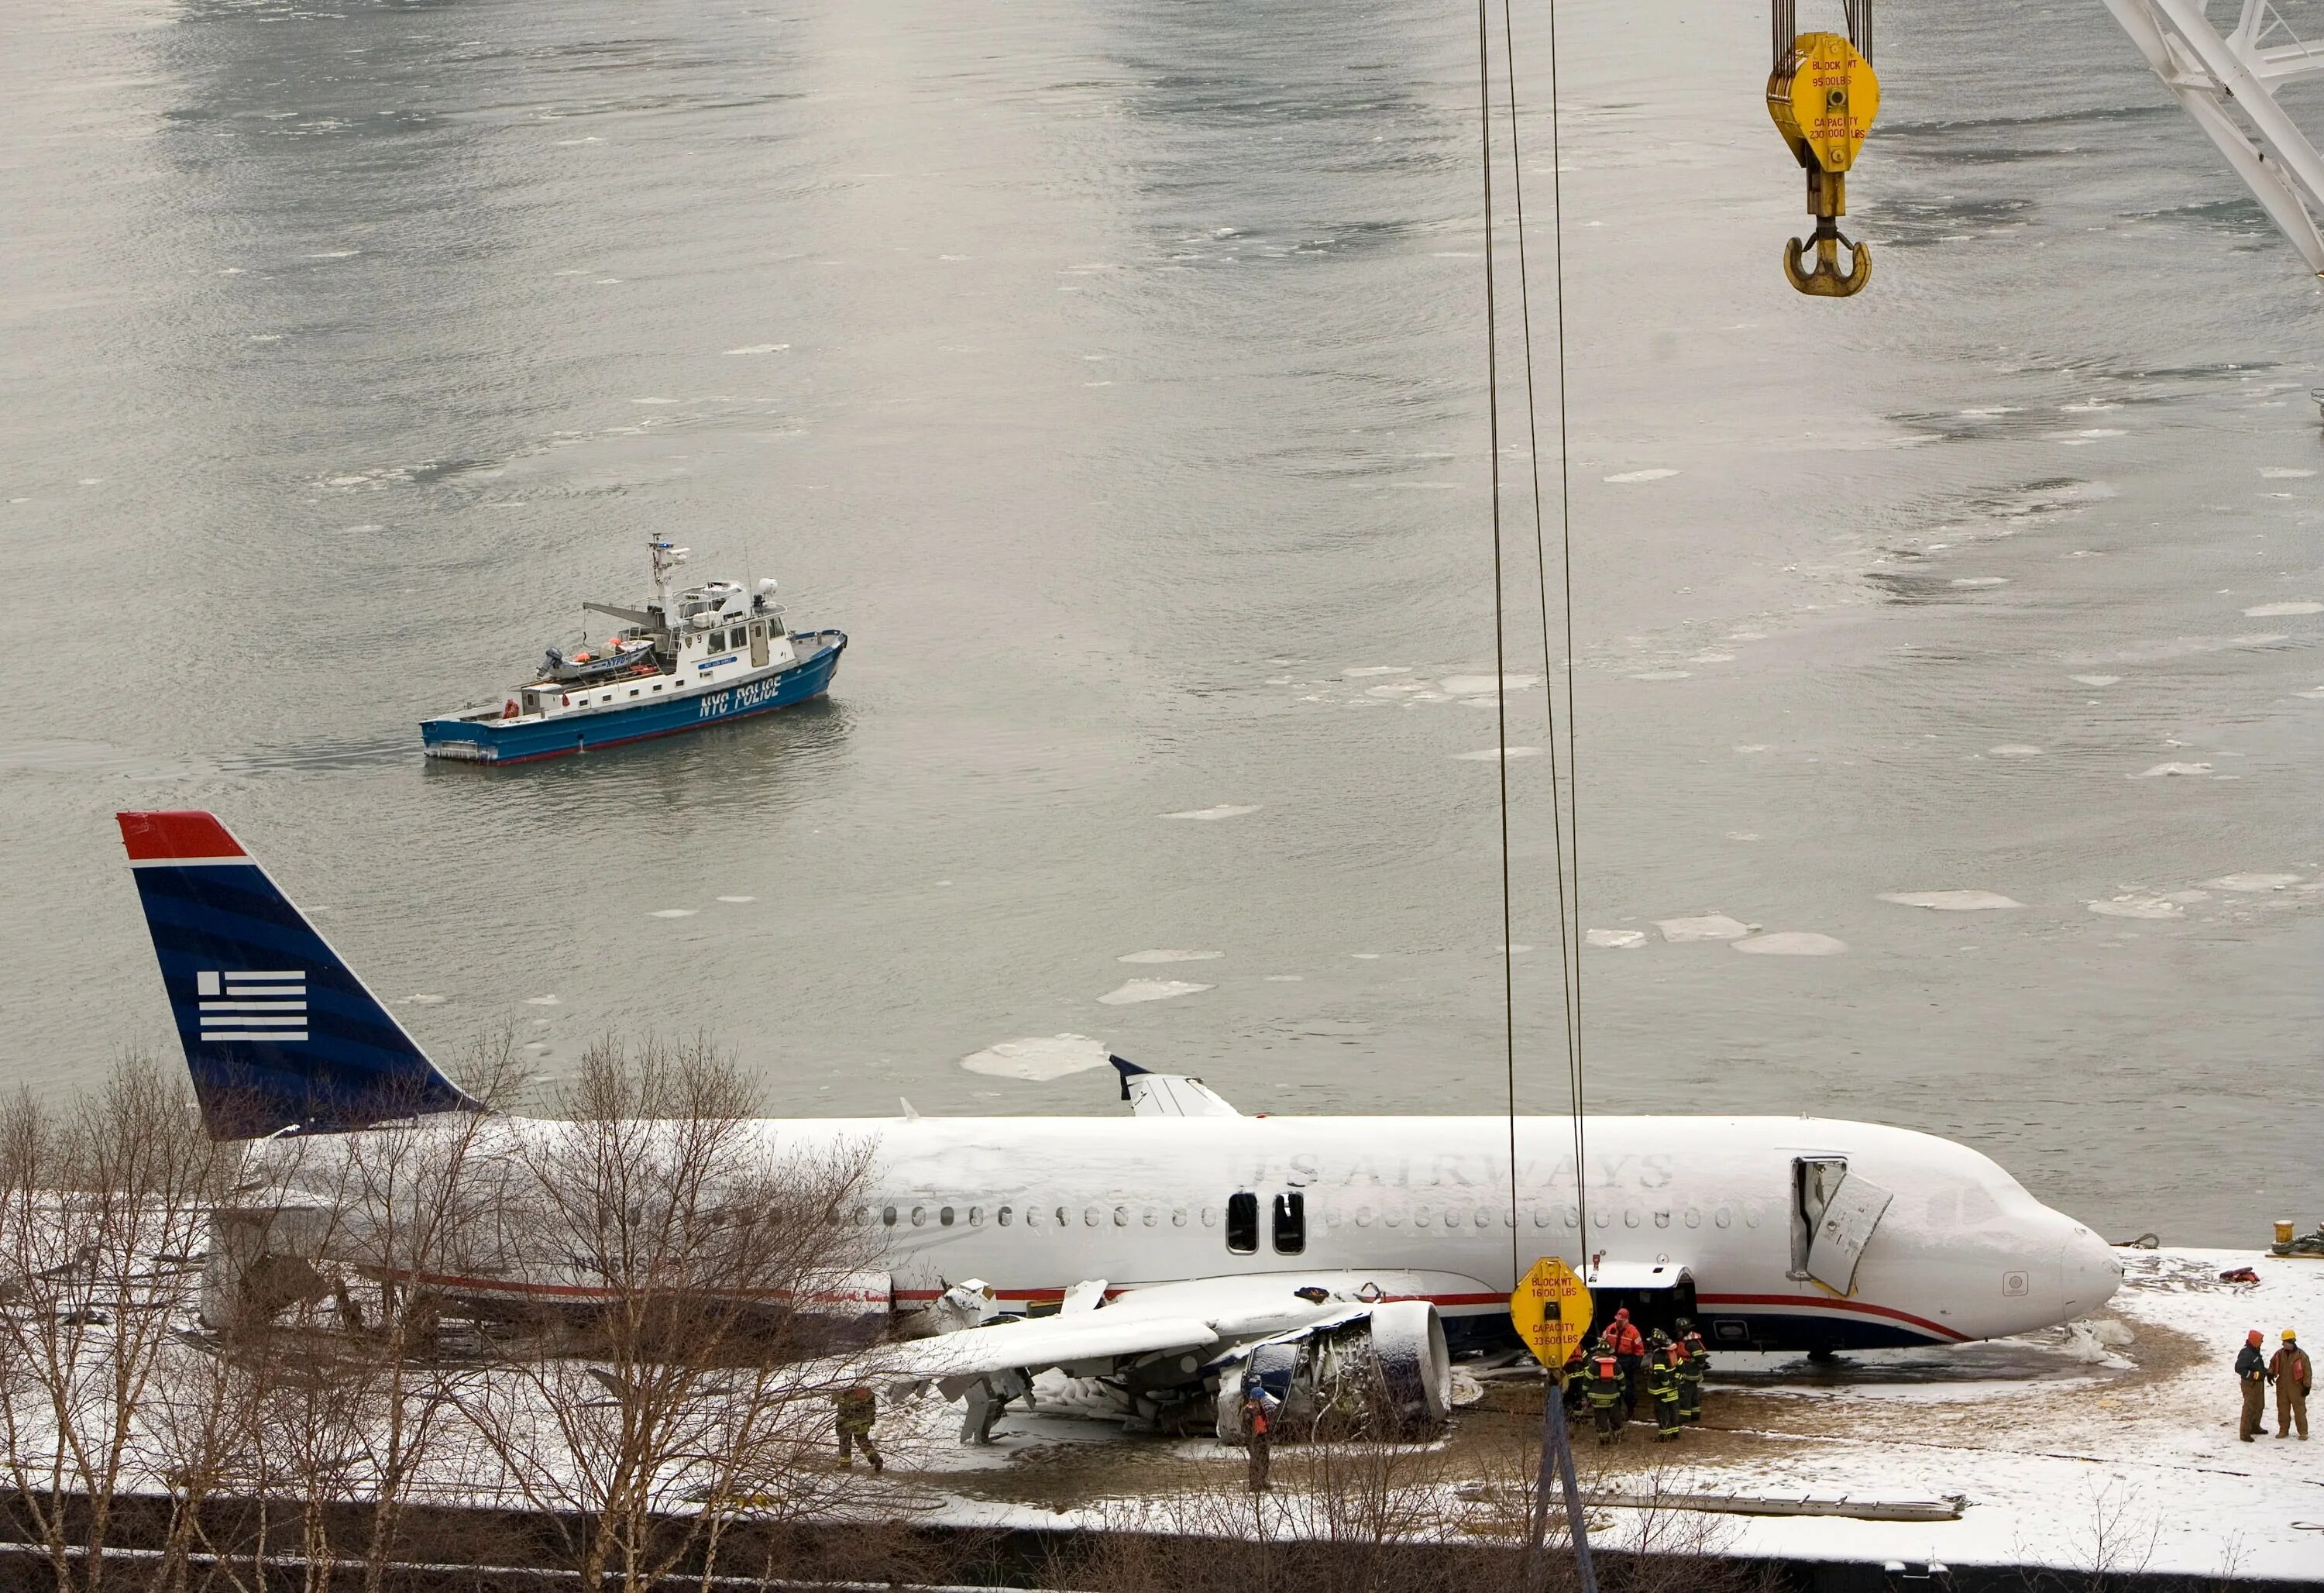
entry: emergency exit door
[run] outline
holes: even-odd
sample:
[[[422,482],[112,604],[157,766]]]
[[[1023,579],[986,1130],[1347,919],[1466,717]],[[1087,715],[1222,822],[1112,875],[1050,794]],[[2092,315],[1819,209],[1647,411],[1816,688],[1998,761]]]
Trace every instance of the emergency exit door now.
[[[1843,1157],[1799,1158],[1794,1163],[1794,1277],[1814,1280],[1843,1296],[1852,1293],[1854,1277],[1864,1250],[1894,1194],[1849,1169]]]

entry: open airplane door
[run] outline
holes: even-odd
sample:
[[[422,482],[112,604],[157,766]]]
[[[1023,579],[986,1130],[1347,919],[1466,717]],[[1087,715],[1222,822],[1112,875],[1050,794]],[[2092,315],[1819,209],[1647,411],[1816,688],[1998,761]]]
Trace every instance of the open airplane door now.
[[[1863,1250],[1893,1199],[1893,1194],[1852,1172],[1844,1174],[1837,1187],[1826,1199],[1809,1247],[1806,1271],[1811,1277],[1843,1296],[1852,1293],[1854,1276]]]

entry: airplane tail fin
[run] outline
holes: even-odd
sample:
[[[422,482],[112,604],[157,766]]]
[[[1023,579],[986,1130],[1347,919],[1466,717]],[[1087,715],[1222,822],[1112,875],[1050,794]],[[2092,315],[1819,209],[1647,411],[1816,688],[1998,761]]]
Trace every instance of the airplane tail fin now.
[[[213,814],[201,811],[144,811],[116,814],[206,1126],[216,1139],[251,1138],[290,1127],[338,1133],[400,1117],[477,1107],[438,1069]]]

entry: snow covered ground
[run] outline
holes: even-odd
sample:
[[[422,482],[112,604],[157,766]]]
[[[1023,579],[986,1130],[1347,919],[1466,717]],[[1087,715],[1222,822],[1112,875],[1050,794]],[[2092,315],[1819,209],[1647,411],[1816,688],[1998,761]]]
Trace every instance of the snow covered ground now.
[[[2272,1394],[2265,1437],[2239,1443],[2232,1358],[2248,1329],[2262,1329],[2271,1352],[2286,1326],[2324,1349],[2324,1261],[2273,1259],[2262,1252],[2123,1250],[2126,1281],[2102,1319],[2049,1334],[1956,1349],[1868,1353],[1823,1367],[1792,1357],[1717,1357],[1703,1424],[1670,1448],[1650,1444],[1643,1426],[1611,1450],[1583,1441],[1581,1456],[1593,1489],[1897,1499],[1960,1496],[1960,1519],[1936,1522],[1714,1514],[1708,1543],[1726,1552],[1859,1561],[1881,1559],[2324,1580],[2324,1441],[2276,1439]],[[1109,1429],[1061,1415],[1010,1413],[993,1449],[964,1450],[951,1440],[959,1412],[931,1398],[883,1418],[912,1477],[897,1477],[898,1503],[945,1520],[1030,1526],[1119,1521],[1122,1503],[1174,1487],[1217,1487],[1240,1474],[1241,1453],[1202,1440],[1125,1440]],[[1511,1434],[1536,1385],[1510,1390],[1499,1421],[1489,1408],[1464,1416],[1441,1455],[1448,1505],[1479,1490],[1458,1486],[1464,1466],[1480,1480],[1497,1475],[1495,1435]],[[1596,1534],[1618,1544],[1639,1531],[1639,1512],[1592,1509]],[[2225,1283],[2221,1272],[2254,1266],[2258,1283]]]

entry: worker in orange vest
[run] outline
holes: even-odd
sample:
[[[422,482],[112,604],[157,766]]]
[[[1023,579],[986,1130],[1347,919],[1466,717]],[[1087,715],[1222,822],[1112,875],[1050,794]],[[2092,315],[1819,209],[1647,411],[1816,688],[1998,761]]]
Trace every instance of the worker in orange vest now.
[[[2276,1387],[2278,1438],[2292,1437],[2296,1422],[2299,1440],[2305,1441],[2309,1436],[2306,1401],[2313,1383],[2312,1361],[2297,1343],[2295,1330],[2286,1327],[2281,1334],[2282,1346],[2269,1361],[2268,1371]]]
[[[1273,1417],[1282,1403],[1265,1389],[1255,1374],[1246,1377],[1243,1391],[1243,1422],[1246,1437],[1249,1487],[1253,1494],[1267,1491],[1269,1486]]]
[[[1631,1320],[1628,1309],[1624,1307],[1618,1310],[1606,1332],[1621,1370],[1623,1421],[1632,1421],[1642,1391],[1639,1385],[1646,1357],[1646,1342],[1643,1335]]]
[[[1621,1410],[1626,1382],[1609,1339],[1601,1336],[1586,1364],[1584,1373],[1586,1399],[1591,1411],[1600,1444],[1619,1443],[1623,1439],[1625,1418]]]

